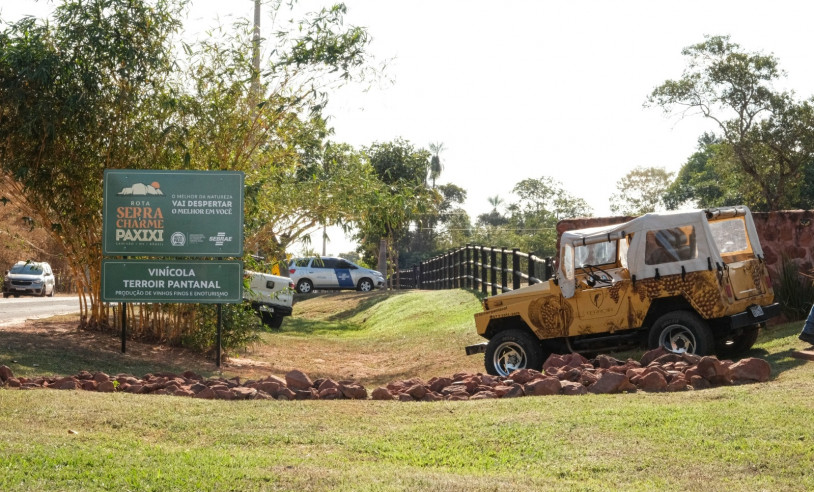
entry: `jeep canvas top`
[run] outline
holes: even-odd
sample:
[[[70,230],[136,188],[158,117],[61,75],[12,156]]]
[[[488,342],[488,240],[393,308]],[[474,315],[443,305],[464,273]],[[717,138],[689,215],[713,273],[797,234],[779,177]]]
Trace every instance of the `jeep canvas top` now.
[[[759,329],[768,318],[779,314],[779,305],[773,302],[773,291],[752,217],[746,206],[647,214],[621,224],[563,232],[561,238],[556,275],[553,279],[485,299],[483,311],[475,315],[476,329],[489,343],[467,347],[467,353],[484,352],[487,373],[505,375],[519,368],[540,368],[547,354],[577,351],[586,353],[634,346],[663,347],[670,352],[727,355],[748,350],[755,341]]]

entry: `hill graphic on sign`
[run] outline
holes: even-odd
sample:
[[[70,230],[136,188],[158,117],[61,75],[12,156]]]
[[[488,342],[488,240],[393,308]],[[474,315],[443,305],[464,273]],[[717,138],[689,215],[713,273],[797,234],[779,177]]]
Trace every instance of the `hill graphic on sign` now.
[[[157,181],[150,184],[136,183],[129,187],[124,188],[116,195],[132,195],[136,196],[157,195],[163,195],[163,193],[160,189],[160,185]]]

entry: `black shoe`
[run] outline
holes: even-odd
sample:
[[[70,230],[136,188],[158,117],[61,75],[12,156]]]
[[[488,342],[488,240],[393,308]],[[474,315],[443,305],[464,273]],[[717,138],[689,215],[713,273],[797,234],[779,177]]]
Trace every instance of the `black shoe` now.
[[[798,338],[803,341],[811,344],[814,345],[814,334],[805,333],[801,333]]]

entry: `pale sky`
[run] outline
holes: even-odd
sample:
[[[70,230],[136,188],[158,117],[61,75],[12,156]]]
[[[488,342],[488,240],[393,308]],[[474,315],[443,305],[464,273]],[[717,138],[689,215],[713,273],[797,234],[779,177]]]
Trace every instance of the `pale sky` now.
[[[596,215],[609,215],[609,196],[616,192],[616,182],[636,166],[659,167],[675,172],[695,150],[699,135],[714,128],[699,117],[669,119],[657,108],[642,108],[650,91],[668,78],[678,78],[686,65],[681,49],[704,40],[704,35],[729,35],[746,50],[774,54],[788,75],[782,88],[794,90],[800,99],[814,96],[814,28],[814,3],[801,1],[688,0],[683,2],[615,1],[347,0],[346,24],[366,26],[372,38],[371,49],[380,60],[391,59],[387,73],[393,84],[380,84],[365,92],[350,86],[334,96],[328,108],[336,139],[360,147],[401,137],[424,149],[432,142],[443,142],[445,149],[441,155],[444,171],[438,183],[452,182],[468,191],[465,208],[472,219],[491,208],[486,198],[499,194],[507,204],[515,200],[510,191],[521,179],[547,176],[559,181],[570,193],[588,200]],[[233,15],[253,17],[253,0],[193,0],[188,30],[199,32],[218,15],[228,24]],[[30,0],[0,0],[1,17],[12,20],[27,12],[41,17],[48,4]],[[353,249],[334,231],[327,253],[336,254]],[[324,2],[305,0],[301,4],[315,10]]]

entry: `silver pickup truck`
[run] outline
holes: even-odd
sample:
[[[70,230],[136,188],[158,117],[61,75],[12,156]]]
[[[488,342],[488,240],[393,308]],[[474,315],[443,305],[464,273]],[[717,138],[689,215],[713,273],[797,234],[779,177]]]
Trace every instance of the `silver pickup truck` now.
[[[280,329],[284,317],[292,315],[294,285],[290,278],[263,273],[245,270],[244,277],[248,282],[248,288],[244,288],[243,299],[250,303],[262,320],[264,324],[273,329]]]

